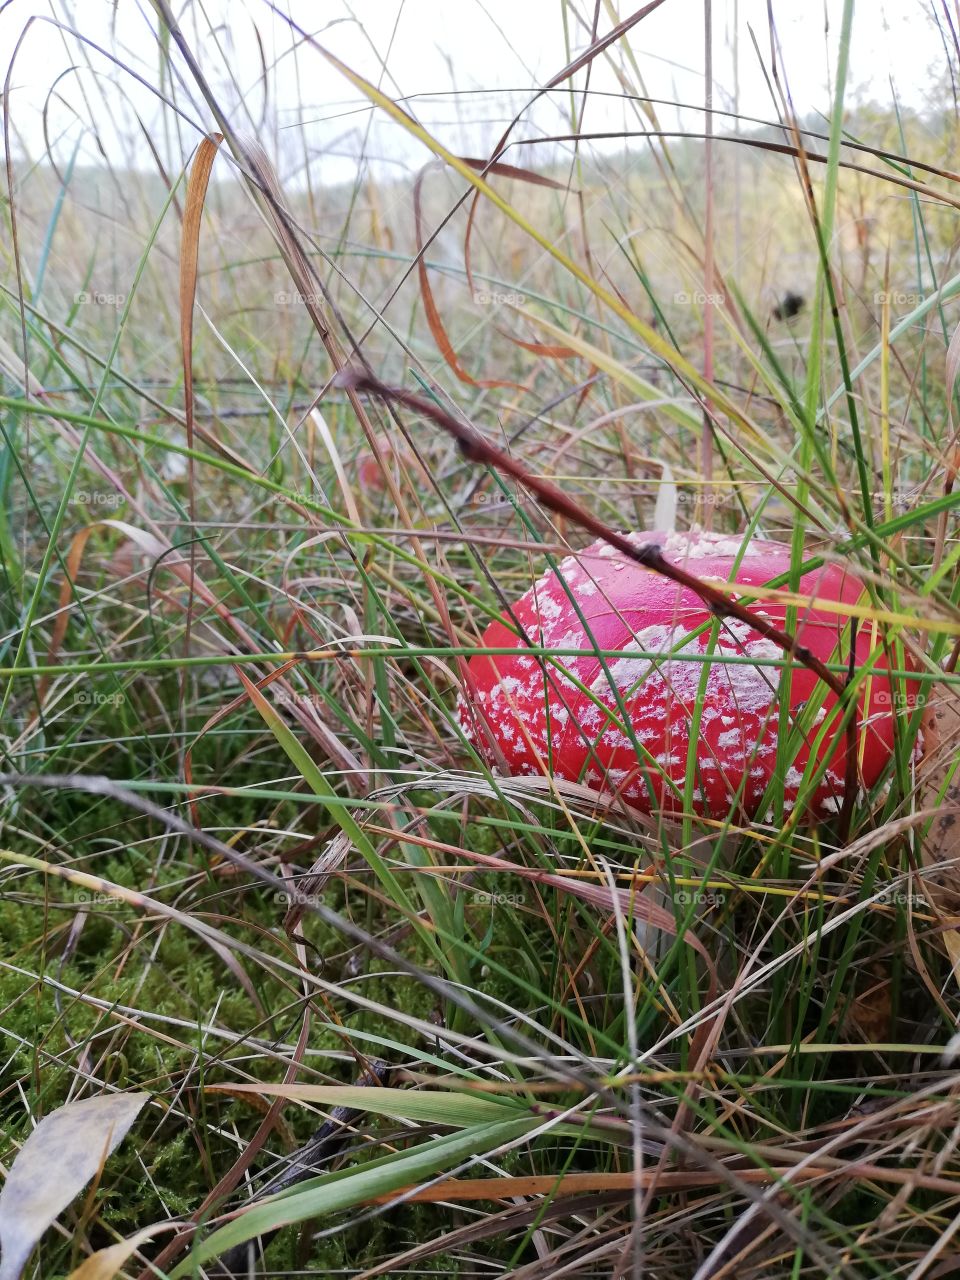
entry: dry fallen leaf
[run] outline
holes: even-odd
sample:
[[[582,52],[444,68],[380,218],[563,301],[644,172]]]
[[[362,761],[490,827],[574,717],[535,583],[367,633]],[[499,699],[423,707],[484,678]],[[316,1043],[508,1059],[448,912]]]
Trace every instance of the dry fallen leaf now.
[[[176,1224],[162,1223],[149,1226],[130,1237],[111,1246],[100,1249],[85,1259],[81,1265],[71,1272],[67,1280],[113,1280],[119,1271],[145,1241],[162,1230],[173,1229]]]
[[[144,1093],[117,1093],[66,1104],[45,1117],[28,1137],[13,1163],[0,1194],[0,1280],[18,1280],[36,1243],[61,1212],[92,1179],[106,1159],[120,1143],[149,1097]]]

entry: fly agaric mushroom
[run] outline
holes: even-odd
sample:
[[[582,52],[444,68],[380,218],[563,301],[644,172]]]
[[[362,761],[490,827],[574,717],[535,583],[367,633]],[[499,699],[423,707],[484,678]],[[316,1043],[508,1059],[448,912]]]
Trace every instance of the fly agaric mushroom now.
[[[773,794],[782,794],[784,811],[795,809],[800,797],[818,815],[839,813],[844,799],[847,751],[837,698],[808,667],[789,661],[789,715],[781,715],[782,647],[741,620],[723,620],[712,640],[714,615],[698,593],[624,557],[602,540],[543,575],[504,617],[486,628],[481,646],[521,650],[504,656],[477,655],[468,662],[473,700],[459,702],[459,719],[473,743],[495,764],[497,747],[511,774],[550,773],[612,792],[643,811],[682,812],[688,768],[692,769],[692,811],[717,818],[735,810],[753,816]],[[655,543],[666,560],[715,585],[761,586],[790,570],[789,546],[695,531],[691,533],[635,533],[628,539],[636,545]],[[815,604],[798,606],[794,638],[820,663],[849,660],[850,616],[825,603],[855,604],[865,590],[859,579],[838,565],[826,565],[801,576],[798,593]],[[860,684],[857,717],[857,760],[860,782],[869,789],[878,779],[894,748],[894,699],[874,628],[863,624],[856,630],[854,664],[873,666]],[[525,645],[555,650],[601,650],[623,655],[605,660],[591,654],[542,660],[522,652]],[[785,602],[744,600],[753,613],[784,629]],[[695,752],[689,752],[692,726],[696,726]],[[778,738],[790,735],[779,755]]]

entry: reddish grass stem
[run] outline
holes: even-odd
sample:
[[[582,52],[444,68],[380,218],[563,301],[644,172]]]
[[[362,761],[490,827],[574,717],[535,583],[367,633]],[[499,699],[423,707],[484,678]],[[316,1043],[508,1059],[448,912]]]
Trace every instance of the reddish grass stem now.
[[[368,371],[349,366],[338,374],[332,385],[377,396],[385,401],[403,405],[435,423],[455,438],[463,454],[468,460],[486,465],[511,476],[535,495],[545,507],[614,547],[627,558],[693,592],[702,599],[711,613],[719,619],[734,618],[743,622],[816,674],[840,700],[845,696],[845,684],[818,658],[792,636],[727,595],[720,589],[667,560],[656,543],[637,544],[595,516],[551,482],[535,475],[513,457],[488,442],[472,427],[458,420],[437,404],[415,393],[387,385]]]

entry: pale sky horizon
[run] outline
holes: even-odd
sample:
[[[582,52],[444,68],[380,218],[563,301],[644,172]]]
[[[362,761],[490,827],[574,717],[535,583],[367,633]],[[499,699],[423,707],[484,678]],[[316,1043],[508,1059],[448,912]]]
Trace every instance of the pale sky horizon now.
[[[527,109],[515,137],[534,140],[570,131],[570,94],[563,89],[529,107],[532,94],[590,42],[576,8],[549,0],[324,0],[322,8],[305,0],[287,0],[282,10],[338,58],[397,98],[452,151],[487,155],[512,115]],[[34,160],[44,151],[43,112],[46,103],[53,154],[64,165],[78,146],[79,163],[102,163],[91,122],[115,166],[151,167],[136,116],[149,126],[167,164],[180,165],[196,144],[199,130],[214,126],[180,55],[174,57],[180,83],[165,86],[186,114],[178,134],[161,126],[157,98],[128,73],[50,22],[33,22],[10,69],[14,47],[30,15],[55,17],[110,51],[152,86],[158,86],[157,16],[146,0],[10,0],[0,8],[0,61],[10,78],[11,129]],[[264,0],[213,0],[176,11],[212,85],[234,121],[248,132],[261,131],[285,178],[295,180],[306,150],[314,180],[335,183],[354,177],[360,152],[377,175],[412,173],[429,158],[426,149],[367,101],[308,44],[299,43],[286,20]],[[705,96],[703,0],[667,0],[619,43],[573,83],[589,90],[582,130],[586,133],[638,128],[638,117],[624,100],[615,69],[634,57],[648,95],[690,105],[660,110],[664,127],[701,131]],[[947,55],[928,0],[861,0],[854,14],[848,101],[892,104],[892,83],[901,105],[923,111],[935,85],[947,83]],[[774,119],[774,106],[750,31],[769,70],[770,42],[765,0],[713,0],[714,106],[750,117]],[[843,4],[772,0],[786,83],[799,114],[828,110]],[[524,146],[509,158],[528,164],[546,163],[562,144]],[[268,95],[264,100],[258,33],[268,69]],[[717,131],[730,131],[733,123],[717,118]],[[605,16],[600,33],[613,25]]]

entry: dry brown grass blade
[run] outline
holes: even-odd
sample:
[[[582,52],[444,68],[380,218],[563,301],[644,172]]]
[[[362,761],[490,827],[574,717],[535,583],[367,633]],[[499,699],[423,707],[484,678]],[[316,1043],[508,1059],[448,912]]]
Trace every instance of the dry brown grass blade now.
[[[445,361],[461,382],[478,387],[504,386],[527,391],[523,385],[508,381],[474,379],[460,363],[444,326],[431,288],[424,258],[426,246],[422,233],[422,182],[427,173],[441,166],[432,161],[418,174],[413,191],[418,275],[427,321],[435,341]],[[492,174],[558,190],[568,190],[567,185],[526,168],[497,161],[459,156],[460,161],[485,177]],[[519,339],[500,326],[494,326],[497,332],[509,341],[533,354],[547,358],[566,359],[576,356],[577,352],[567,346],[547,344]],[[468,289],[473,295],[477,294],[470,255],[470,238],[479,196],[475,192],[471,199],[464,242],[464,263]]]
[[[376,1198],[370,1203],[391,1203],[399,1196],[410,1202],[497,1200],[510,1196],[544,1195],[554,1197],[593,1191],[632,1190],[638,1187],[658,1191],[695,1188],[719,1185],[723,1179],[710,1172],[665,1170],[650,1168],[618,1173],[585,1173],[564,1175],[533,1175],[497,1178],[451,1179],[418,1189],[403,1190]],[[857,1179],[900,1185],[910,1184],[954,1196],[958,1193],[955,1179],[857,1161],[827,1159],[821,1164],[811,1164],[799,1169],[790,1164],[765,1168],[736,1168],[736,1176],[742,1183],[767,1184],[783,1177],[793,1184],[826,1178]]]
[[[493,174],[557,190],[568,190],[567,184],[548,177],[533,170],[520,166],[516,166],[499,161],[470,157],[460,157],[463,163],[484,175]]]
[[[176,1223],[157,1223],[146,1227],[125,1240],[98,1250],[87,1258],[69,1276],[66,1280],[113,1280],[145,1242],[162,1231],[174,1230]],[[151,1270],[149,1274],[153,1277],[155,1273]]]
[[[407,1189],[374,1199],[372,1203],[389,1204],[399,1196],[410,1202],[443,1202],[496,1201],[509,1197],[541,1195],[553,1198],[590,1192],[618,1191],[630,1192],[638,1188],[664,1190],[689,1189],[721,1185],[723,1180],[714,1174],[693,1171],[685,1172],[636,1169],[628,1172],[603,1174],[533,1175],[496,1178],[450,1179],[419,1189]],[[767,1183],[773,1180],[770,1173],[761,1169],[737,1170],[737,1176],[745,1182]],[[824,1177],[826,1170],[813,1168],[802,1173],[803,1180]],[[791,1171],[788,1166],[774,1171],[780,1175]]]
[[[190,172],[185,202],[181,241],[179,287],[180,319],[180,333],[183,363],[187,447],[194,448],[194,407],[192,357],[193,333],[193,317],[198,271],[200,225],[213,164],[223,136],[215,134],[203,139],[199,145]],[[190,459],[191,471],[194,462]]]
[[[666,0],[649,0],[649,2],[628,16],[603,36],[593,40],[587,48],[551,78],[546,87],[548,89],[556,88],[574,75],[578,71],[587,65],[628,32],[638,23],[661,6]]]
[[[640,137],[663,141],[677,140],[682,142],[703,141],[709,136],[706,132],[691,130],[596,130],[580,134],[567,133],[553,134],[534,140],[519,140],[511,145],[524,146],[566,142],[573,143],[628,140]],[[838,163],[841,169],[911,191],[931,202],[960,209],[960,198],[926,184],[914,181],[887,170],[874,168],[841,158]],[[794,145],[737,134],[733,135],[716,135],[714,140],[773,154],[783,155],[821,165],[829,163],[826,154],[806,149],[800,140]],[[860,147],[859,150],[917,168],[929,167],[874,148]],[[798,139],[804,136],[822,136],[796,126],[791,128],[791,134]],[[958,177],[946,171],[930,170],[956,184]],[[783,128],[788,126],[771,124],[770,127]],[[853,146],[845,140],[844,146]]]
[[[568,359],[576,357],[579,353],[567,346],[540,343],[521,339],[499,326],[495,326],[497,332],[515,345],[535,355],[556,359]],[[587,374],[588,378],[595,370],[591,367]]]
[[[432,336],[442,357],[459,381],[471,386],[491,388],[499,387],[526,390],[521,384],[509,380],[493,379],[475,379],[460,362],[442,319],[429,280],[425,259],[425,244],[423,234],[422,187],[425,175],[440,167],[432,161],[418,173],[413,190],[413,202],[418,279],[426,320]]]
[[[194,445],[193,318],[197,282],[200,227],[212,167],[223,136],[216,134],[202,140],[198,146],[188,181],[181,236],[179,290],[180,328],[183,368],[187,447],[192,450]],[[184,636],[184,653],[190,653],[196,561],[196,542],[191,539],[189,551],[189,584]],[[191,528],[196,528],[196,489],[195,460],[191,454],[188,458],[188,507]],[[186,671],[180,677],[181,699],[183,703],[186,689]]]
[[[47,653],[47,665],[55,665],[68,627],[70,616],[69,608],[80,564],[86,544],[96,525],[91,523],[78,531],[72,539],[65,563],[65,574],[60,588],[57,612]],[[36,704],[30,723],[39,715],[52,678],[48,675],[40,678],[37,688]]]

